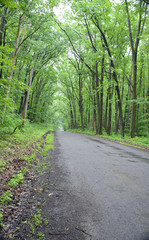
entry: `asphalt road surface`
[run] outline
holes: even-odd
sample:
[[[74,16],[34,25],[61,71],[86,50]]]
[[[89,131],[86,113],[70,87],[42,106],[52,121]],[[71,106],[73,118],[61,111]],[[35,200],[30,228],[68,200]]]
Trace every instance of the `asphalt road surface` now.
[[[149,240],[149,152],[110,141],[84,135],[66,132],[57,132],[56,134],[59,144],[59,157],[58,164],[66,174],[66,180],[65,184],[76,197],[81,205],[80,208],[80,223],[85,235],[85,239],[100,240]]]

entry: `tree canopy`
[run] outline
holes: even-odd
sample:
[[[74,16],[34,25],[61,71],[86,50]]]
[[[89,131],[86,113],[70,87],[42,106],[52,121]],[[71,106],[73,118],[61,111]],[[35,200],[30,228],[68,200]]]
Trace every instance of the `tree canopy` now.
[[[23,127],[26,121],[51,124],[55,127],[62,127],[65,129],[89,129],[99,134],[105,132],[109,135],[120,132],[122,136],[129,133],[131,137],[138,136],[147,136],[149,129],[149,66],[148,62],[149,56],[149,27],[148,29],[149,20],[148,15],[149,5],[148,1],[136,0],[137,1],[127,0],[121,1],[108,0],[104,1],[98,0],[92,0],[88,1],[82,0],[65,0],[61,1],[39,0],[30,1],[0,0],[0,7],[1,18],[0,29],[0,134],[4,134],[12,132],[15,127],[19,126]]]

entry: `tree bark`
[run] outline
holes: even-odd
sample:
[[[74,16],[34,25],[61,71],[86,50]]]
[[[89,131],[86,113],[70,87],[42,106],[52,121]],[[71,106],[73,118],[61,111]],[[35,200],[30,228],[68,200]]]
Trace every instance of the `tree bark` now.
[[[3,7],[4,12],[3,13],[3,14],[1,18],[0,33],[0,46],[5,46],[5,40],[6,34],[6,30],[5,26],[6,22],[7,8],[5,7]],[[2,74],[3,62],[1,63],[0,76],[0,80],[2,78]],[[3,58],[3,50],[2,52],[2,60]]]
[[[107,131],[108,135],[111,135],[112,131],[112,103],[111,103],[113,92],[111,88],[109,88],[109,109],[108,122],[108,126]]]
[[[106,104],[105,113],[104,126],[106,133],[107,131],[107,119],[108,107],[109,93],[108,95],[109,90],[107,90]]]
[[[82,78],[80,72],[79,75],[79,108],[81,120],[81,129],[83,130],[84,129],[83,118],[83,103],[82,88]]]
[[[95,76],[96,78],[96,94],[97,108],[97,116],[96,129],[96,133],[99,134],[100,124],[100,109],[99,94],[99,84],[98,69],[98,65],[97,60],[95,66],[96,72],[95,70],[96,74]]]
[[[92,16],[92,20],[95,25],[98,29],[99,30],[103,40],[104,44],[105,47],[111,60],[110,59],[111,65],[111,66],[113,69],[113,79],[115,80],[116,84],[115,88],[118,96],[118,103],[119,111],[121,132],[122,137],[124,137],[124,130],[123,115],[122,108],[121,97],[119,87],[118,80],[117,76],[116,69],[112,56],[112,54],[109,47],[106,37],[104,33],[100,27],[98,21],[98,20],[95,15],[93,18]]]
[[[9,78],[11,82],[13,76],[15,64],[16,64],[17,54],[19,50],[19,46],[18,48],[19,44],[20,35],[21,33],[22,23],[24,15],[21,15],[19,19],[18,31],[17,32],[16,46],[13,58],[13,63],[11,69]],[[6,105],[5,103],[3,111],[2,123],[3,125],[6,109]],[[6,100],[9,96],[10,90],[10,84],[7,89],[6,98]]]
[[[27,111],[29,99],[31,84],[32,84],[33,76],[34,68],[32,67],[30,75],[29,86],[29,88],[27,94],[25,103],[24,114],[23,118],[22,127],[24,127],[26,116],[27,118]]]
[[[135,40],[133,39],[132,28],[130,18],[129,10],[127,0],[125,0],[126,11],[127,15],[128,25],[129,33],[129,37],[131,46],[132,56],[132,60],[133,78],[133,91],[132,100],[133,98],[132,107],[131,121],[130,134],[130,135],[132,139],[135,135],[135,130],[136,116],[136,112],[137,102],[136,104],[137,96],[136,92],[137,86],[137,56],[140,39],[141,36],[144,28],[146,17],[146,11],[145,9],[144,20],[142,20],[142,11],[141,7],[144,6],[144,2],[143,4],[141,0],[140,3],[140,11],[139,15],[138,28],[137,35]],[[146,10],[147,8],[147,3],[146,5]]]
[[[99,123],[100,121],[99,130],[99,134],[102,135],[102,129],[103,115],[103,84],[104,70],[104,56],[102,57],[101,66],[101,71],[100,86],[101,84],[100,91],[100,114]]]

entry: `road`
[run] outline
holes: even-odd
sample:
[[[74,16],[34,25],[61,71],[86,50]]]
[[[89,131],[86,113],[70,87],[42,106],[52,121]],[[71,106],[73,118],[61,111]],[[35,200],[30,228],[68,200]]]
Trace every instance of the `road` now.
[[[85,234],[85,239],[100,240],[145,240],[149,239],[149,152],[135,148],[110,141],[101,139],[95,137],[72,133],[66,132],[57,132],[56,137],[59,143],[59,152],[58,163],[60,168],[62,168],[66,175],[66,179],[65,184],[71,193],[73,192],[80,205],[80,211],[81,213],[79,223]]]

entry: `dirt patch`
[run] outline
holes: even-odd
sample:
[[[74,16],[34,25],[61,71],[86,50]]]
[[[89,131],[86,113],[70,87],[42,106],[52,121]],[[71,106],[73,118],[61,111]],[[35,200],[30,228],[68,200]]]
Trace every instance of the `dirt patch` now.
[[[0,238],[0,239],[31,240],[50,240],[48,239],[57,240],[77,240],[90,239],[90,235],[83,229],[80,223],[81,215],[80,203],[78,197],[73,194],[73,192],[68,189],[66,183],[67,179],[66,172],[65,174],[58,164],[59,152],[59,144],[57,139],[55,139],[55,149],[49,152],[49,154],[47,158],[47,162],[51,161],[51,166],[46,169],[41,176],[39,172],[33,171],[29,173],[24,185],[21,188],[19,199],[19,204],[16,205],[17,198],[14,200],[11,207],[11,211],[8,217],[4,219],[4,231]]]

